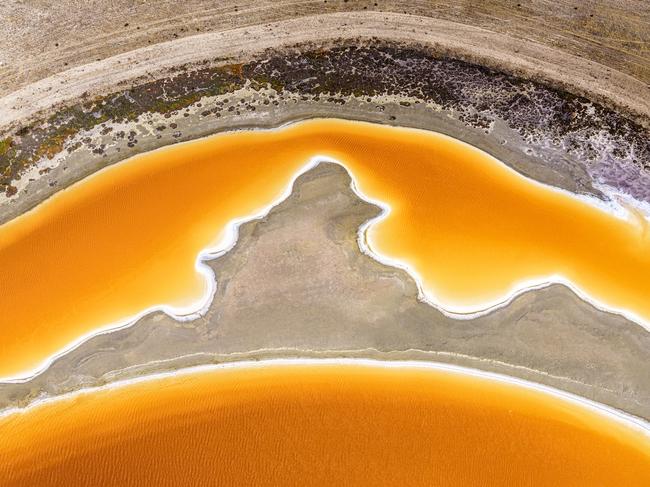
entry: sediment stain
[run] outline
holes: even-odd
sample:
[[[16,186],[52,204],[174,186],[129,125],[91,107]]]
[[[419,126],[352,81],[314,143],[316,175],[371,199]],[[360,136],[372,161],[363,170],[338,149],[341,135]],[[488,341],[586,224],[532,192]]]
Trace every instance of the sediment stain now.
[[[381,363],[312,363],[270,364],[204,370],[158,378],[55,400],[0,419],[0,485],[22,486],[75,485],[121,486],[160,485],[507,485],[638,486],[650,484],[650,437],[643,431],[582,405],[536,390],[482,377],[425,366],[384,367]]]
[[[528,180],[482,152],[456,140],[435,133],[340,120],[324,119],[297,123],[277,130],[227,133],[138,156],[104,170],[50,198],[34,210],[0,227],[0,336],[4,350],[0,366],[2,377],[25,373],[82,336],[164,303],[172,313],[197,309],[197,302],[205,298],[209,279],[197,272],[196,259],[201,250],[225,241],[228,222],[257,213],[284,195],[291,180],[316,154],[340,162],[350,171],[360,192],[368,198],[390,205],[391,213],[368,228],[366,237],[373,253],[409,266],[418,276],[427,298],[450,312],[473,312],[502,301],[523,286],[561,276],[590,298],[608,308],[625,310],[642,321],[650,320],[650,242],[643,218],[621,218],[569,195]]]

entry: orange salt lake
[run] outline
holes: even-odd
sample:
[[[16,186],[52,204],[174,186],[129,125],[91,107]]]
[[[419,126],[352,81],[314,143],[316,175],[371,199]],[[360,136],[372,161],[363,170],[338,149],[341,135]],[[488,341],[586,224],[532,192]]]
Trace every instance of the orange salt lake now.
[[[0,419],[0,486],[230,486],[319,486],[342,485],[369,486],[572,486],[650,486],[650,438],[638,430],[582,406],[541,392],[488,379],[429,368],[398,368],[352,364],[312,364],[265,364],[252,367],[210,370],[151,380],[55,401]]]
[[[296,123],[277,130],[226,133],[144,154],[105,169],[59,193],[27,213],[1,226],[0,233],[0,378],[27,373],[81,337],[162,303],[179,308],[195,305],[206,293],[206,279],[194,268],[198,252],[222,239],[228,221],[254,214],[281,197],[295,174],[316,154],[339,160],[350,170],[362,194],[392,206],[391,214],[368,230],[367,238],[373,252],[408,265],[420,276],[424,290],[433,301],[452,311],[478,311],[505,298],[523,282],[560,274],[601,305],[627,310],[647,322],[650,318],[650,234],[638,218],[622,219],[577,199],[528,180],[481,151],[446,136],[422,131],[331,119],[320,119]]]

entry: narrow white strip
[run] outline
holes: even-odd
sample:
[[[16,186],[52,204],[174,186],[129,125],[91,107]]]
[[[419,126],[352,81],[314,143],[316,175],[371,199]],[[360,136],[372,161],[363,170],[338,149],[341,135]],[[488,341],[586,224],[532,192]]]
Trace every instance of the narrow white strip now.
[[[221,370],[244,369],[255,369],[267,367],[316,366],[332,366],[343,365],[380,368],[405,368],[440,371],[452,374],[462,375],[514,386],[538,392],[589,410],[643,434],[650,440],[650,423],[640,418],[628,414],[611,407],[552,387],[505,375],[456,365],[428,361],[408,360],[387,360],[352,358],[283,358],[279,359],[251,360],[198,366],[170,372],[159,373],[142,377],[114,382],[103,386],[84,389],[51,398],[39,400],[23,408],[11,408],[0,412],[0,419],[29,412],[37,408],[64,401],[77,397],[175,377],[184,377],[194,374],[216,372]]]

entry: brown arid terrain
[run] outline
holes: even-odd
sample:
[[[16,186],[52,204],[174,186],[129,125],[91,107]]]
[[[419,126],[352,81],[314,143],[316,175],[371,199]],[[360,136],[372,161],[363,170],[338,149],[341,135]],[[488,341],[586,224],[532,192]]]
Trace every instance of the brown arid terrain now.
[[[644,1],[492,1],[428,2],[357,1],[285,2],[127,1],[55,2],[9,0],[0,9],[0,125],[0,224],[15,218],[58,191],[104,167],[141,152],[226,130],[275,127],[299,119],[331,116],[427,129],[445,133],[479,147],[530,178],[606,202],[624,201],[650,216],[650,6]],[[362,253],[357,242],[357,228],[379,211],[350,191],[348,175],[338,166],[322,165],[299,178],[290,197],[264,218],[242,225],[238,243],[229,253],[209,262],[217,277],[217,293],[206,316],[183,324],[160,312],[145,316],[127,328],[95,336],[53,362],[46,370],[27,381],[0,384],[0,409],[24,406],[35,400],[127,378],[199,364],[273,357],[360,357],[433,360],[504,373],[557,387],[650,420],[650,337],[645,329],[619,316],[595,309],[561,284],[527,292],[505,306],[477,319],[456,321],[417,299],[417,285],[406,272],[383,265]]]

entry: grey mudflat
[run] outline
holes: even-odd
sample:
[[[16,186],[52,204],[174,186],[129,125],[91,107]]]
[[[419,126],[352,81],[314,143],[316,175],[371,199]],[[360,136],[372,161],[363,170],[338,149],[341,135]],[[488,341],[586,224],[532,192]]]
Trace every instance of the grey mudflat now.
[[[646,330],[618,316],[596,310],[560,284],[523,294],[506,307],[474,320],[452,320],[430,306],[417,300],[417,285],[404,271],[383,265],[360,251],[357,240],[358,227],[381,211],[377,207],[360,200],[351,189],[349,175],[338,165],[322,164],[297,179],[291,195],[264,218],[241,225],[238,243],[231,251],[209,263],[217,277],[217,292],[206,315],[192,322],[181,323],[160,312],[145,316],[131,327],[92,338],[51,365],[44,373],[23,384],[0,384],[0,408],[25,405],[37,397],[50,396],[126,378],[198,364],[277,357],[363,357],[387,359],[422,359],[466,365],[533,380],[585,396],[643,417],[650,418],[650,336]]]

